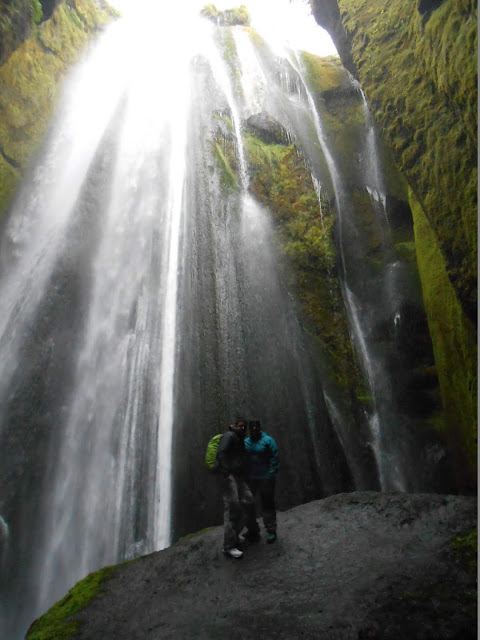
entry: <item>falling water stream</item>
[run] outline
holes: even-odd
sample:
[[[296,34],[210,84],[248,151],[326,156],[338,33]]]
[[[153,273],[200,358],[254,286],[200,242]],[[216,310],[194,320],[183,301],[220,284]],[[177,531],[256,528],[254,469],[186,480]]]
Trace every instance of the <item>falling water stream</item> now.
[[[229,62],[219,28],[200,18],[152,3],[148,12],[139,11],[131,21],[119,20],[104,32],[66,82],[63,97],[39,157],[22,184],[1,236],[0,310],[0,443],[5,453],[4,513],[0,514],[1,570],[11,579],[1,585],[0,634],[12,640],[21,639],[28,625],[79,580],[94,569],[166,547],[191,526],[207,526],[216,508],[198,471],[206,441],[239,413],[260,416],[295,466],[285,463],[279,485],[285,506],[362,486],[353,444],[332,398],[325,393],[315,352],[303,331],[296,302],[279,271],[275,231],[269,212],[249,193],[250,176],[242,134],[245,121],[254,114],[265,113],[281,122],[290,139],[303,146],[322,214],[322,185],[315,169],[318,152],[326,159],[340,218],[345,197],[340,174],[323,132],[321,117],[309,92],[297,53],[287,52],[261,60],[246,30],[233,29],[238,62]],[[349,270],[340,239],[344,294],[354,338],[375,398],[382,373],[374,364]],[[370,423],[381,488],[408,488],[396,466],[398,459],[382,435],[382,403],[375,404]],[[237,183],[226,192],[214,149],[219,126],[236,150]],[[381,204],[384,200],[378,165],[365,183]]]

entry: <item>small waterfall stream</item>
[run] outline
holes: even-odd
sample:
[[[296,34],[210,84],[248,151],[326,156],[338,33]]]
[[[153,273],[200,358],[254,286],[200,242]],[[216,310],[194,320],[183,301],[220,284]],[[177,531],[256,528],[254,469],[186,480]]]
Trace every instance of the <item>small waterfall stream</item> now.
[[[278,442],[284,459],[279,485],[280,505],[288,506],[337,492],[367,487],[365,464],[357,459],[358,434],[353,436],[333,398],[325,391],[317,353],[303,327],[298,305],[279,268],[279,249],[271,213],[253,197],[243,129],[249,116],[265,113],[278,121],[303,152],[322,211],[323,185],[317,170],[320,152],[326,158],[340,222],[339,242],[344,297],[353,337],[374,396],[369,446],[374,448],[381,488],[415,489],[401,463],[411,453],[402,444],[403,435],[380,379],[385,377],[384,359],[373,353],[365,322],[371,300],[350,276],[359,266],[348,261],[342,220],[348,209],[341,175],[296,53],[259,57],[246,30],[233,29],[237,59],[232,62],[218,27],[173,7],[151,7],[109,27],[67,81],[63,99],[39,157],[20,189],[2,234],[0,342],[0,452],[4,481],[0,533],[9,543],[1,547],[0,570],[11,578],[1,589],[0,635],[18,640],[32,621],[89,571],[168,546],[177,536],[212,523],[219,513],[211,477],[199,475],[205,444],[239,413],[259,417]],[[401,323],[397,297],[402,275],[393,261],[385,273],[390,315]],[[235,148],[231,181],[226,188],[218,132]],[[365,185],[384,207],[380,168],[366,170]],[[366,119],[370,153],[375,145]]]

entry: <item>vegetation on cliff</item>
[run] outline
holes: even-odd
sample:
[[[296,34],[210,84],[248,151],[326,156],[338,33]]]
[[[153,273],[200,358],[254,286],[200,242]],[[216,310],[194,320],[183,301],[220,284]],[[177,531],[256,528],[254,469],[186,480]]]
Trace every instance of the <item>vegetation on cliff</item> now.
[[[355,368],[353,355],[337,273],[337,257],[333,235],[334,215],[326,194],[321,194],[320,203],[310,173],[306,168],[304,160],[295,145],[267,144],[250,131],[245,137],[246,150],[252,174],[252,190],[256,197],[270,209],[278,230],[281,249],[295,275],[293,285],[306,313],[309,332],[316,337],[329,362],[335,381],[345,388],[358,387],[358,372]]]
[[[270,118],[265,118],[260,125],[254,117],[245,125],[243,138],[251,179],[250,187],[255,197],[268,208],[275,224],[284,273],[302,305],[305,326],[323,354],[323,359],[332,383],[344,391],[354,391],[362,398],[365,393],[363,382],[356,363],[349,334],[337,271],[337,255],[334,239],[334,214],[327,191],[320,191],[320,200],[303,156],[295,144],[288,141],[288,136],[279,123]],[[213,155],[220,170],[220,181],[226,195],[239,187],[238,160],[231,120],[227,114],[215,114],[216,131],[212,146]]]
[[[246,26],[250,25],[250,15],[247,7],[243,4],[238,7],[222,11],[217,9],[215,5],[210,3],[204,6],[200,13],[206,18],[214,22],[220,26],[233,26],[237,25]]]
[[[61,82],[67,69],[77,60],[92,33],[112,18],[113,12],[101,3],[99,7],[94,0],[69,0],[58,6],[50,19],[41,23],[32,31],[32,35],[17,47],[0,68],[0,215],[4,212],[12,198],[22,173],[43,138],[54,110]],[[11,7],[17,7],[20,13],[20,5],[13,3]],[[9,33],[8,23],[5,32]]]
[[[265,114],[258,114],[249,118],[244,126],[244,142],[251,175],[250,186],[257,199],[267,206],[276,225],[280,249],[291,285],[302,305],[305,326],[318,345],[333,387],[341,393],[354,412],[360,412],[371,402],[351,341],[339,277],[340,264],[337,246],[337,215],[329,171],[322,153],[318,156],[322,184],[315,185],[306,159],[280,124]],[[342,181],[348,195],[345,214],[354,221],[356,242],[344,243],[343,251],[346,256],[362,247],[364,267],[374,280],[389,260],[400,260],[411,273],[412,287],[419,289],[413,230],[406,183],[395,167],[386,148],[380,145],[381,163],[387,169],[386,182],[390,220],[387,243],[385,236],[386,230],[379,222],[372,203],[372,198],[363,185],[364,180],[363,169],[353,160],[359,156],[365,144],[365,108],[361,96],[337,58],[324,59],[303,52],[302,61],[306,70],[307,82],[322,116],[322,126],[337,165],[342,167]],[[428,334],[421,334],[426,342],[421,354],[412,346],[417,358],[411,357],[411,373],[418,387],[408,400],[416,417],[420,402],[431,408],[421,410],[425,426],[429,426],[429,421],[443,423],[439,411],[438,392]],[[238,189],[237,158],[231,122],[226,114],[216,114],[217,130],[214,147],[224,189]],[[425,316],[421,298],[410,299],[405,321],[416,333]]]
[[[41,15],[41,6],[38,8],[38,0],[16,0],[9,2],[2,2],[0,5],[0,66],[11,54],[31,33],[35,23],[39,22],[39,15]]]
[[[415,221],[415,240],[417,251],[419,271],[423,285],[424,299],[435,356],[436,368],[444,402],[446,422],[449,428],[445,436],[457,462],[455,466],[458,486],[469,487],[476,468],[477,452],[477,431],[475,427],[477,411],[477,380],[476,373],[477,351],[474,328],[463,312],[447,274],[444,261],[433,231],[420,204],[410,191],[410,199]]]
[[[27,634],[28,640],[64,640],[73,636],[79,627],[79,623],[71,617],[85,608],[91,600],[95,598],[102,590],[102,585],[112,573],[112,568],[107,567],[89,575],[74,586],[67,595],[54,605],[40,618],[32,624]]]
[[[476,360],[477,262],[477,6],[472,0],[440,0],[434,3],[421,2],[411,7],[398,0],[386,4],[377,0],[310,0],[317,21],[330,31],[345,64],[359,79],[384,140],[411,189],[411,201],[422,287],[447,419],[446,435],[457,455],[457,474],[465,478],[463,486],[471,488],[476,482],[476,404],[477,370]]]
[[[463,307],[471,319],[476,315],[477,175],[476,164],[477,76],[476,54],[477,32],[476,5],[470,0],[444,0],[428,10],[412,10],[401,2],[384,3],[377,0],[338,0],[343,28],[350,42],[352,55],[358,76],[376,120],[402,171],[423,208],[434,231],[446,261],[447,271]]]

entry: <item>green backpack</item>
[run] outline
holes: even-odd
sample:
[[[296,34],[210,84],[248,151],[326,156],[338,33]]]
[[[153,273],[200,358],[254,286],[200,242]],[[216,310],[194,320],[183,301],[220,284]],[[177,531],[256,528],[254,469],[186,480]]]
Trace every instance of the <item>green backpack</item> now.
[[[205,455],[205,464],[209,470],[213,471],[215,465],[217,452],[220,441],[223,435],[223,432],[212,437],[208,443]]]

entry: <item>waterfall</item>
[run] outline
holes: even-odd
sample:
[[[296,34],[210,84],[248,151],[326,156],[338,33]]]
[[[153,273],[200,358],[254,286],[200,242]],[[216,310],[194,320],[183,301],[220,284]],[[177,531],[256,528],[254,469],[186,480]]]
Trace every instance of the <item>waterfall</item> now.
[[[281,508],[343,491],[369,487],[372,476],[386,489],[410,489],[405,461],[411,453],[390,401],[385,356],[370,337],[376,292],[365,295],[358,281],[361,260],[351,261],[349,204],[342,175],[297,54],[255,47],[248,32],[236,26],[229,41],[222,29],[178,8],[151,3],[107,28],[66,82],[63,97],[40,153],[21,186],[9,213],[1,238],[0,295],[3,301],[0,318],[0,466],[4,488],[0,505],[0,569],[4,575],[0,597],[0,635],[18,640],[31,622],[85,575],[103,566],[165,548],[183,534],[219,522],[214,481],[201,466],[206,442],[240,414],[258,418],[279,444],[282,459],[278,490]],[[340,409],[326,387],[323,363],[305,325],[278,242],[278,230],[270,210],[252,194],[246,133],[250,117],[259,115],[274,119],[283,128],[287,145],[295,143],[310,176],[323,224],[325,194],[329,192],[337,211],[342,291],[353,340],[373,397],[367,441]],[[382,307],[400,332],[402,320],[399,302],[403,265],[391,260],[382,275]],[[362,175],[362,184],[385,206],[380,166],[372,163]],[[377,153],[366,111],[367,154]],[[358,454],[361,447],[373,449],[373,458]],[[388,234],[386,210],[381,223]]]
[[[170,41],[152,33],[147,24],[117,22],[108,29],[69,80],[41,158],[21,190],[3,236],[2,314],[0,326],[2,351],[1,428],[8,443],[8,425],[15,417],[18,391],[27,362],[30,335],[49,347],[51,353],[38,353],[30,383],[38,386],[41,367],[52,406],[44,420],[38,488],[38,508],[23,516],[34,533],[35,543],[24,539],[26,532],[10,541],[9,549],[21,555],[25,544],[36,549],[29,567],[19,559],[17,572],[27,574],[32,587],[19,592],[21,577],[8,594],[7,610],[0,615],[8,636],[19,633],[17,628],[48,607],[79,579],[95,568],[169,545],[171,537],[171,462],[176,342],[177,289],[186,171],[187,131],[190,103],[192,41],[187,34],[175,51],[176,67],[163,65],[161,85],[175,87],[175,100],[166,100],[160,83],[155,82],[159,60],[168,60]],[[76,292],[66,299],[53,300],[66,318],[52,318],[49,302],[62,288],[64,280]],[[64,372],[49,379],[49,367],[58,367],[59,358],[65,361]],[[126,40],[136,42],[136,57],[125,46]],[[31,420],[36,430],[43,419],[39,415]],[[42,326],[46,317],[57,325]],[[58,346],[64,333],[68,344]],[[13,530],[25,525],[17,520]],[[138,28],[144,38],[134,37]]]

